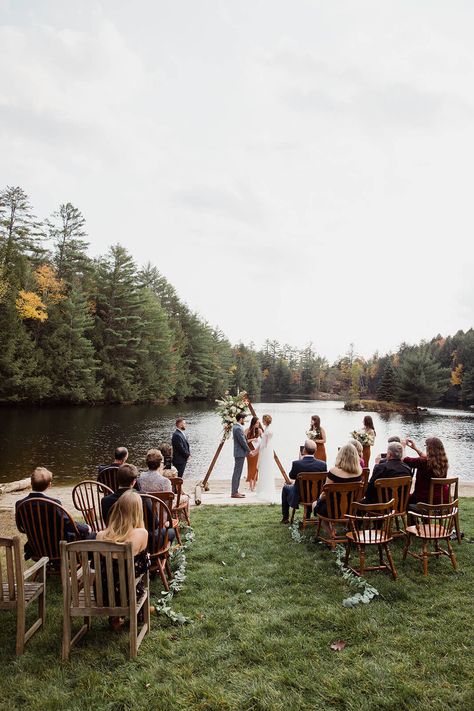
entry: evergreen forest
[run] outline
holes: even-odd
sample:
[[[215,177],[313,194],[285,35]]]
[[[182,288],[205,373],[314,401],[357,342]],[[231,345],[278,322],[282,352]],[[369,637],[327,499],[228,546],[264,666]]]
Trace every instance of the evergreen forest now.
[[[103,257],[90,257],[85,217],[72,203],[61,204],[50,217],[40,220],[35,216],[28,195],[18,186],[0,190],[0,401],[19,403],[116,403],[194,399],[213,400],[228,390],[246,389],[254,400],[273,397],[372,398],[406,403],[414,406],[438,404],[467,407],[474,405],[474,330],[443,336],[415,345],[402,344],[396,352],[362,359],[350,345],[346,354],[331,364],[317,352],[317,343],[299,349],[267,339],[260,350],[253,345],[231,344],[222,331],[210,325],[187,305],[157,267],[149,263],[139,267],[123,246],[114,244]]]

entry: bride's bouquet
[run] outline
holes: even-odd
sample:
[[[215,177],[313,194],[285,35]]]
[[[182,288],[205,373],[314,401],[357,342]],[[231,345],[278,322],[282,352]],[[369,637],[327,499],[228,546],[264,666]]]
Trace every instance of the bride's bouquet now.
[[[227,390],[222,399],[216,400],[217,406],[216,411],[221,418],[222,426],[223,428],[222,439],[225,440],[229,438],[232,428],[236,421],[236,417],[238,413],[242,412],[248,415],[249,413],[247,395],[245,392],[238,393],[236,396],[231,396]]]
[[[360,442],[364,446],[373,446],[375,441],[375,436],[364,431],[353,431],[350,433],[352,438]]]

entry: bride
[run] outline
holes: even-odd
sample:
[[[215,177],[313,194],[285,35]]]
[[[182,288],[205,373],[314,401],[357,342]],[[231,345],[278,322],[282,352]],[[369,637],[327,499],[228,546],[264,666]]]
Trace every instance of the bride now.
[[[273,446],[272,440],[273,436],[273,432],[271,428],[272,416],[265,414],[262,419],[265,429],[259,441],[258,450],[259,455],[258,466],[258,478],[255,491],[259,497],[271,503],[277,503],[277,495],[274,474],[275,468]]]

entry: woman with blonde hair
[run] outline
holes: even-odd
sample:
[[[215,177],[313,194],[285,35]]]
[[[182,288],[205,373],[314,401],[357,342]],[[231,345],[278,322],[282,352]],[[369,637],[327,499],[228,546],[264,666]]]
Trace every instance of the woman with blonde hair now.
[[[426,438],[426,453],[418,448],[412,439],[406,439],[406,445],[418,453],[418,457],[404,457],[403,462],[416,471],[415,484],[413,493],[410,495],[409,504],[413,506],[420,502],[428,503],[429,497],[430,482],[432,478],[447,478],[449,462],[442,441],[436,437]],[[441,492],[439,488],[435,488],[435,499],[432,503],[440,503],[441,499]],[[444,487],[443,497],[446,502],[448,493],[447,487]]]
[[[360,464],[362,468],[365,468],[365,464],[363,456],[363,447],[359,440],[354,439],[350,439],[349,442],[351,444],[355,447],[358,453],[359,457]]]
[[[272,442],[273,432],[271,427],[272,421],[271,415],[265,414],[262,418],[262,423],[265,428],[260,438],[258,449],[258,455],[259,459],[258,468],[258,478],[255,490],[258,496],[262,499],[272,504],[277,503],[277,497],[274,474],[275,468],[273,446]]]
[[[334,483],[353,483],[361,481],[362,471],[359,454],[355,446],[350,443],[348,443],[339,449],[334,466],[328,472],[325,484]],[[321,513],[322,516],[327,516],[327,507],[325,493],[322,492],[314,508],[314,515]]]

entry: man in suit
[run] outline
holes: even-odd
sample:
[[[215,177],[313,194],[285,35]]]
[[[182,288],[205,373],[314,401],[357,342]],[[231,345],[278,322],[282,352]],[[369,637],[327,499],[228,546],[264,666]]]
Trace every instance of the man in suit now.
[[[251,451],[247,442],[244,431],[245,415],[244,413],[238,413],[236,417],[236,424],[233,425],[232,433],[233,437],[234,449],[233,453],[235,462],[232,479],[231,490],[231,498],[244,498],[245,494],[239,492],[240,479],[246,457]]]
[[[176,429],[172,436],[172,444],[173,454],[172,463],[177,468],[178,476],[182,477],[188,460],[190,456],[190,446],[185,434],[186,426],[186,422],[184,418],[178,417],[176,421]]]
[[[282,519],[280,523],[289,524],[289,508],[299,508],[299,488],[297,480],[299,474],[303,472],[327,472],[327,463],[315,458],[316,447],[316,443],[310,440],[306,440],[304,446],[301,459],[293,461],[291,469],[289,473],[289,478],[295,480],[295,484],[285,484],[282,489]]]
[[[374,466],[373,472],[368,484],[364,503],[377,503],[378,501],[375,483],[378,479],[385,478],[413,476],[409,466],[401,461],[403,454],[403,447],[401,443],[397,442],[389,442],[387,449],[387,457]]]
[[[110,464],[99,465],[98,470],[99,473],[104,470],[113,467],[118,468],[127,461],[129,455],[128,448],[120,446],[115,449],[114,456],[114,462]]]

